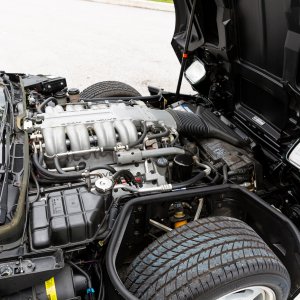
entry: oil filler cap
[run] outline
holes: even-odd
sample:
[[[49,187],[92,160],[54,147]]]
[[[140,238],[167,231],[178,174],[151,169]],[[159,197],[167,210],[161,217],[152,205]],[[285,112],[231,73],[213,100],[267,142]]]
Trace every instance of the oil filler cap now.
[[[156,160],[156,165],[159,167],[164,168],[168,167],[169,163],[167,158],[163,157],[161,157]]]
[[[109,179],[105,177],[102,178],[98,179],[97,179],[95,183],[95,187],[98,192],[101,193],[105,193],[113,189],[113,184],[112,180]]]

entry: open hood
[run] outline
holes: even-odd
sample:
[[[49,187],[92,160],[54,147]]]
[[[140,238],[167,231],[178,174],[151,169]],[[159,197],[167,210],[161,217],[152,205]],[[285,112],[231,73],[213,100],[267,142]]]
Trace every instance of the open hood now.
[[[300,114],[299,83],[300,78],[299,67],[300,43],[300,1],[288,0],[197,0],[196,12],[189,51],[192,55],[190,57],[196,56],[205,62],[205,56],[209,53],[219,61],[222,61],[223,67],[234,86],[234,99],[237,108],[249,110],[253,116],[269,122],[276,130],[280,131],[286,128],[292,116],[295,122]],[[176,26],[172,44],[177,55],[180,60],[185,41],[187,26],[193,0],[175,0]]]

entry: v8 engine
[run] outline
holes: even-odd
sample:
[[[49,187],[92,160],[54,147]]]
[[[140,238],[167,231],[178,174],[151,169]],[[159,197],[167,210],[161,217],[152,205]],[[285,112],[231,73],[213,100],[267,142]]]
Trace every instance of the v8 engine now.
[[[100,234],[97,229],[113,200],[132,194],[145,194],[168,191],[190,185],[193,181],[185,183],[192,175],[193,163],[198,163],[200,173],[195,178],[208,176],[212,171],[212,166],[200,163],[199,152],[209,153],[205,146],[199,149],[195,143],[186,141],[190,137],[201,142],[213,141],[217,137],[223,150],[230,154],[237,147],[243,145],[243,140],[217,117],[208,110],[202,109],[196,113],[181,103],[166,110],[156,109],[139,100],[108,100],[102,101],[70,102],[63,105],[55,104],[46,106],[43,112],[40,107],[32,125],[30,138],[34,152],[33,161],[38,170],[45,176],[44,180],[67,181],[71,179],[83,179],[88,183],[87,187],[69,189],[48,194],[40,201],[32,205],[32,247],[37,249],[61,246],[66,247],[91,240]],[[243,181],[252,186],[253,160],[245,153],[234,163],[223,162],[233,173],[237,171]],[[231,150],[229,143],[234,144]]]

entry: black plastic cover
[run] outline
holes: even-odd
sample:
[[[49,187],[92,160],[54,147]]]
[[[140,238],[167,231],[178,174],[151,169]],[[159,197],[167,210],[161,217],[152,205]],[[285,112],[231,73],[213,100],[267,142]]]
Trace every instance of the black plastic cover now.
[[[105,197],[100,195],[88,192],[86,188],[80,188],[61,191],[48,194],[46,199],[33,203],[31,213],[31,226],[32,246],[36,249],[47,248],[53,246],[66,246],[92,239],[95,234],[97,229],[103,218],[106,206]]]
[[[46,76],[40,75],[27,75],[22,78],[24,86],[25,89],[34,90],[40,93],[47,94],[52,94],[62,90],[63,89],[67,86],[66,79],[61,77],[50,78]]]
[[[36,254],[32,255],[23,256],[21,260],[17,257],[13,258],[9,261],[5,260],[0,260],[0,299],[2,299],[1,296],[8,295],[24,289],[26,289],[38,284],[43,281],[44,281],[55,275],[64,267],[64,262],[63,253],[60,249],[58,251],[42,256]]]
[[[233,171],[238,170],[242,168],[247,168],[254,165],[254,160],[248,153],[248,152],[242,149],[235,147],[230,144],[218,139],[201,139],[199,142],[202,151],[203,150],[209,161],[215,165],[220,163],[222,166],[225,162],[229,169],[229,170]]]

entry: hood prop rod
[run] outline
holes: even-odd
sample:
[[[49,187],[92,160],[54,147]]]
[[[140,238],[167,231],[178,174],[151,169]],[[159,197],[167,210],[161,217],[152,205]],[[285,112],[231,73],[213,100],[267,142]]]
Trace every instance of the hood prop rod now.
[[[185,42],[184,50],[182,56],[181,67],[178,81],[177,88],[175,96],[175,102],[178,101],[179,96],[182,82],[183,76],[183,74],[185,70],[186,64],[188,57],[188,50],[190,42],[191,37],[191,33],[193,24],[197,0],[194,0],[193,3],[191,12],[188,25],[186,41]]]

